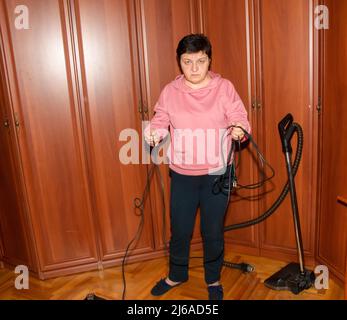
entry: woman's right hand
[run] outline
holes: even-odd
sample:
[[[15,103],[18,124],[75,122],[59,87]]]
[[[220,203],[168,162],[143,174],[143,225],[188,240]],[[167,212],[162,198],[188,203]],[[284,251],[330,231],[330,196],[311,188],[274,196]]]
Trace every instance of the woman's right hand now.
[[[159,135],[155,129],[151,129],[146,133],[145,134],[145,141],[151,146],[155,146],[159,144],[160,140],[160,139]]]

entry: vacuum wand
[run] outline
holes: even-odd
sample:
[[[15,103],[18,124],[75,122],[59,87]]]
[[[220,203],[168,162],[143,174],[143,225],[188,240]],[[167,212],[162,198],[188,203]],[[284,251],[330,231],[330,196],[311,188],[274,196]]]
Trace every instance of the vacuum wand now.
[[[300,266],[300,271],[303,275],[305,271],[304,268],[304,261],[302,236],[298,211],[297,199],[296,194],[295,184],[292,172],[291,159],[291,155],[288,151],[285,154],[288,175],[289,181],[290,191],[291,203],[293,214],[295,233],[296,242],[297,246],[299,262]]]
[[[278,125],[278,128],[282,144],[282,149],[285,154],[286,165],[289,183],[290,191],[291,203],[293,215],[296,241],[301,274],[304,274],[305,271],[304,266],[304,261],[303,246],[299,215],[298,212],[298,208],[294,178],[292,170],[292,166],[291,155],[292,153],[291,140],[295,131],[295,127],[293,125],[293,117],[291,114],[287,114]]]

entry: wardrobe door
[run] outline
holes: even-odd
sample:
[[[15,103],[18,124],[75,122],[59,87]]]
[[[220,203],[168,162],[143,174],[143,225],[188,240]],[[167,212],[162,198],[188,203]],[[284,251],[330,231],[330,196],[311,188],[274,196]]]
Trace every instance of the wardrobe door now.
[[[89,170],[93,187],[95,212],[97,217],[97,226],[101,241],[101,254],[104,265],[113,264],[122,260],[127,246],[135,236],[141,221],[140,211],[134,209],[134,202],[135,196],[141,198],[146,182],[147,165],[135,163],[141,160],[141,150],[137,153],[137,149],[127,152],[127,145],[132,141],[141,148],[141,114],[138,110],[140,102],[138,63],[133,1],[123,0],[82,0],[73,2],[78,36],[76,46],[79,54],[81,69],[81,80],[79,84],[83,106],[83,114],[86,142],[89,160]],[[136,248],[132,250],[129,259],[137,259],[135,255],[150,253],[154,250],[153,233],[149,202],[147,197],[145,204],[144,221],[141,236],[136,243]],[[134,156],[131,163],[126,163],[129,156]],[[132,139],[129,134],[134,134]]]
[[[2,0],[1,4],[1,30],[8,35],[4,45],[15,119],[17,123],[17,132],[25,181],[26,193],[30,210],[31,223],[33,227],[41,272],[41,278],[79,270],[79,266],[94,268],[98,258],[89,195],[79,114],[80,110],[75,90],[75,68],[69,34],[70,30],[68,19],[67,1],[57,0]],[[28,25],[21,28],[21,21],[28,21]]]
[[[220,74],[225,78],[231,81],[243,102],[248,113],[248,117],[252,128],[252,134],[257,141],[258,139],[254,110],[251,103],[255,101],[256,93],[255,76],[253,32],[253,5],[252,1],[244,0],[202,0],[202,13],[203,31],[208,36],[211,41],[213,49],[212,60],[212,70]],[[250,190],[240,189],[231,195],[231,200],[226,218],[225,225],[229,225],[256,218],[258,215],[258,208],[255,193]],[[226,240],[233,243],[233,249],[240,249],[244,252],[254,253],[258,253],[258,225],[226,233]],[[256,181],[256,167],[257,163],[255,159],[256,154],[254,148],[245,143],[242,149],[240,166],[237,170],[238,180],[240,184],[245,185]]]
[[[275,170],[276,174],[272,182],[265,187],[266,195],[263,202],[263,210],[269,208],[277,198],[282,190],[287,180],[286,164],[278,131],[278,123],[287,113],[291,113],[295,121],[302,126],[304,134],[304,145],[303,154],[298,172],[295,179],[297,199],[301,225],[302,236],[305,252],[312,262],[314,253],[315,225],[315,213],[312,206],[315,201],[315,170],[313,153],[316,142],[313,133],[313,121],[316,111],[313,99],[313,71],[311,62],[313,61],[312,30],[313,26],[312,19],[312,1],[291,0],[289,5],[287,0],[259,0],[257,13],[260,32],[261,58],[261,104],[258,110],[259,128],[262,134],[259,138],[261,148],[265,153],[265,157]],[[296,259],[296,245],[290,197],[289,193],[285,200],[272,216],[261,225],[261,254],[277,258]],[[292,162],[294,159],[297,143],[296,135],[292,140],[293,151]]]
[[[21,198],[20,177],[21,170],[18,166],[18,159],[16,155],[15,126],[12,120],[10,109],[8,108],[9,104],[5,82],[5,77],[3,59],[0,63],[0,162],[0,260],[6,263],[14,266],[19,265],[27,265],[30,269],[36,271],[36,267],[31,258],[30,251],[32,243],[29,234],[29,228],[26,213],[23,202]],[[3,47],[2,37],[0,36],[1,47]],[[3,57],[1,50],[0,57]]]
[[[196,0],[140,0],[136,2],[136,11],[139,24],[138,33],[143,36],[139,37],[140,49],[140,60],[142,84],[143,107],[145,119],[150,120],[153,115],[153,110],[161,91],[165,85],[172,81],[180,72],[176,59],[176,50],[179,40],[188,34],[198,32],[198,25]],[[163,245],[163,203],[161,195],[161,189],[159,176],[155,175],[150,189],[154,216],[154,224],[156,247],[160,249]],[[160,165],[160,171],[163,178],[165,194],[166,214],[166,242],[170,237],[169,209],[170,183],[168,165]],[[200,242],[200,224],[198,215],[196,222],[192,243]]]

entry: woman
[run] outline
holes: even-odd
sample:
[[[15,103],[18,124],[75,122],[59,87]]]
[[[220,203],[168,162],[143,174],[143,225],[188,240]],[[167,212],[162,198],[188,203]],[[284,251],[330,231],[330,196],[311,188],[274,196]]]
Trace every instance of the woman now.
[[[156,145],[166,136],[170,127],[171,143],[170,171],[171,181],[170,212],[171,233],[169,275],[161,280],[151,290],[152,295],[158,296],[163,294],[172,288],[188,280],[188,271],[190,242],[194,227],[197,209],[200,204],[201,222],[201,230],[203,242],[205,279],[210,300],[223,300],[223,289],[220,283],[220,276],[224,255],[224,220],[228,197],[222,193],[216,194],[212,193],[213,183],[223,166],[220,143],[225,129],[232,124],[243,128],[249,132],[250,128],[245,107],[230,81],[223,78],[219,75],[210,71],[212,49],[208,38],[201,34],[191,34],[183,38],[179,43],[177,49],[177,58],[182,74],[164,88],[154,109],[155,114],[149,125],[144,132],[146,141],[152,145]],[[239,128],[234,128],[231,132],[232,139],[239,140],[244,138],[244,132]]]

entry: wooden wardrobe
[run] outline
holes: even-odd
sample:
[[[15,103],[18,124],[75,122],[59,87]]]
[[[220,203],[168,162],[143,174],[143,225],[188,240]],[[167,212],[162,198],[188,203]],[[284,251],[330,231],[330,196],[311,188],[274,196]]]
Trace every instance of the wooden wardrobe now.
[[[280,193],[287,179],[284,159],[277,128],[278,123],[289,111],[304,130],[304,150],[296,180],[297,191],[306,262],[311,268],[320,263],[327,264],[335,276],[343,282],[346,262],[346,216],[327,203],[345,195],[346,190],[326,191],[337,185],[329,174],[334,156],[339,160],[340,170],[346,170],[342,160],[345,155],[326,141],[326,121],[330,126],[346,115],[340,109],[346,101],[341,85],[345,85],[345,79],[337,73],[336,53],[330,43],[338,44],[346,37],[342,28],[345,5],[337,0],[326,1],[330,11],[330,30],[315,29],[317,0],[291,0],[290,7],[287,0],[5,0],[0,0],[0,95],[1,145],[0,166],[0,260],[9,268],[19,264],[28,265],[32,273],[42,279],[120,264],[128,244],[135,235],[141,219],[133,205],[134,197],[141,197],[150,166],[146,164],[121,164],[118,151],[131,139],[123,131],[128,128],[141,133],[143,120],[152,119],[154,106],[163,87],[179,74],[175,56],[176,45],[185,34],[203,32],[210,38],[213,46],[212,70],[231,80],[242,98],[249,115],[253,135],[268,162],[275,168],[276,177],[260,190],[242,191],[233,196],[226,220],[227,225],[255,218],[272,205]],[[226,233],[227,250],[291,261],[296,260],[296,248],[289,196],[276,212],[262,224]],[[145,206],[143,231],[127,262],[151,259],[164,254],[162,206],[158,176],[154,176]],[[250,146],[243,150],[238,180],[244,184],[257,181],[260,177],[254,149]],[[169,219],[169,180],[167,166],[161,165],[166,195],[166,218]],[[23,12],[15,9],[25,5],[29,15],[29,29],[18,29],[18,20]],[[192,247],[201,247],[198,217],[192,241]],[[346,70],[345,51],[340,51],[339,71]],[[333,114],[328,104],[338,108]],[[167,239],[171,228],[167,223]],[[335,99],[341,99],[341,106]]]

